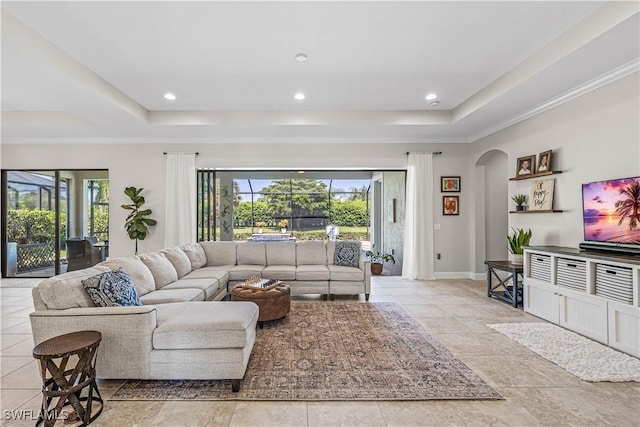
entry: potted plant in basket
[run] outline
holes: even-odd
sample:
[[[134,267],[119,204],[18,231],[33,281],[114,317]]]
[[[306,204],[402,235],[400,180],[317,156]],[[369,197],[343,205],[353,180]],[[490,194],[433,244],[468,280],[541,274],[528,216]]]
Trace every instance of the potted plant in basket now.
[[[388,253],[382,253],[378,251],[374,252],[369,250],[364,254],[371,262],[371,273],[375,275],[380,275],[383,270],[383,266],[384,262],[390,262],[395,265],[395,259],[393,255]]]
[[[526,196],[523,194],[516,194],[510,198],[516,203],[516,211],[524,211],[525,204],[526,200]]]
[[[508,239],[509,245],[508,249],[513,255],[512,261],[516,264],[522,264],[523,260],[523,247],[528,246],[532,235],[532,231],[530,229],[526,231],[523,229],[518,229],[511,227],[513,231],[513,235],[508,235]]]

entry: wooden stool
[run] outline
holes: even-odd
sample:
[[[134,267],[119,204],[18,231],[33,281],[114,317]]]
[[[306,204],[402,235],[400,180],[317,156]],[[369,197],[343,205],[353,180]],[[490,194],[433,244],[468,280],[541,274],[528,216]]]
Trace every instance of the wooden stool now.
[[[83,426],[87,425],[96,419],[103,410],[103,400],[100,395],[95,379],[95,364],[98,347],[102,337],[101,333],[96,331],[79,331],[55,337],[38,344],[33,350],[33,357],[40,360],[41,374],[43,381],[43,397],[42,406],[36,426],[43,421],[46,427],[53,426],[57,419],[62,419],[66,416],[65,424],[74,420],[81,421]],[[66,367],[74,354],[79,359],[74,367]],[[100,402],[100,407],[92,417],[92,402]],[[63,409],[70,405],[74,410],[67,415],[63,413]],[[81,398],[81,392],[88,386],[88,395]],[[61,359],[57,365],[56,359]],[[46,376],[48,370],[50,377]]]

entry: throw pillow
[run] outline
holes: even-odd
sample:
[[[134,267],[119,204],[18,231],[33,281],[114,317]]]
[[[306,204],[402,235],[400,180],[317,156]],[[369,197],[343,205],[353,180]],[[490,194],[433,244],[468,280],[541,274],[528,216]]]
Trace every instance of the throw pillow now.
[[[345,266],[358,267],[359,263],[361,248],[361,243],[354,241],[337,241],[335,246],[334,261],[334,265]]]
[[[82,284],[96,306],[102,307],[127,306],[141,306],[142,304],[127,272],[121,268],[105,272],[91,277],[87,279],[82,280]]]

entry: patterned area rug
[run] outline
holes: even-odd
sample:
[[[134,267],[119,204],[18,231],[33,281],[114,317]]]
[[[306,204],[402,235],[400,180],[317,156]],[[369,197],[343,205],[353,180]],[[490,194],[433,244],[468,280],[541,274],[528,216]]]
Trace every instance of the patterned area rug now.
[[[257,329],[257,337],[240,392],[231,393],[230,381],[151,381],[127,380],[110,400],[419,400],[444,399],[503,399],[500,395],[442,345],[424,331],[423,327],[407,314],[400,305],[393,303],[366,303],[344,302],[311,303],[293,301],[291,313],[284,319],[265,323],[264,329]]]
[[[555,325],[547,323],[505,323],[503,324],[491,324],[487,326],[515,341],[583,380],[593,382],[599,382],[603,381],[614,382],[640,381],[640,360],[620,352],[570,331]]]

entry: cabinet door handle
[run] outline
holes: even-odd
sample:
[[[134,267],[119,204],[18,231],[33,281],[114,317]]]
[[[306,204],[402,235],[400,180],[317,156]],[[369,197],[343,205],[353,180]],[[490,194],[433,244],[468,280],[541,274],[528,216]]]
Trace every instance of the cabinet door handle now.
[[[539,262],[544,262],[544,259],[538,258],[535,259]]]
[[[606,271],[605,269],[606,273],[614,275],[618,273],[617,272],[612,270],[607,269]]]
[[[575,264],[567,263],[566,266],[568,267],[577,268],[577,265]]]

